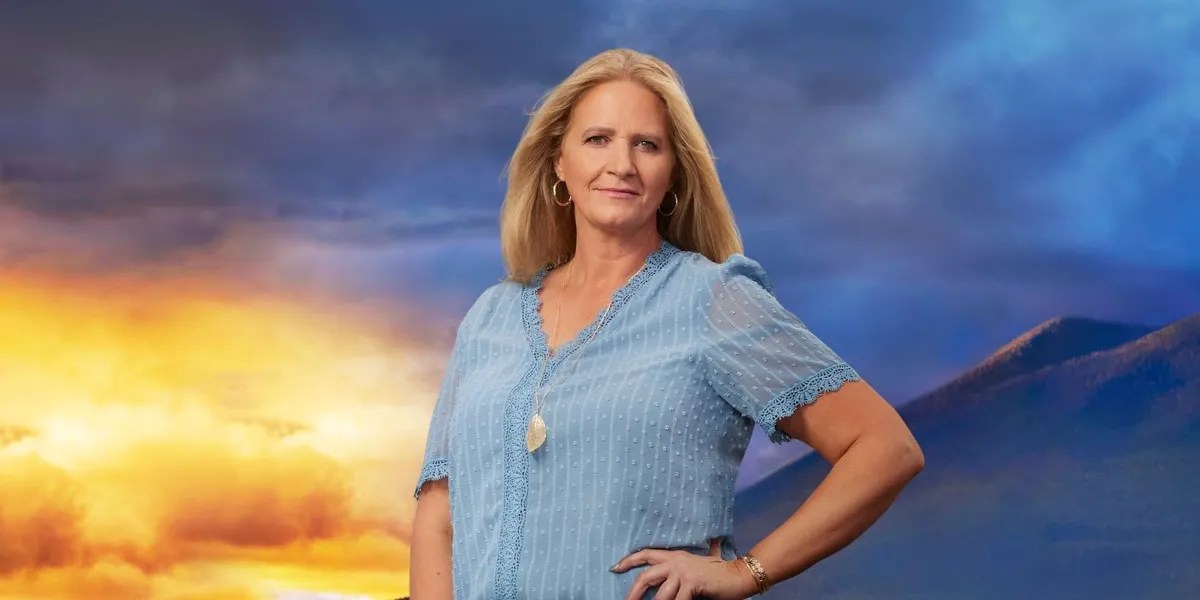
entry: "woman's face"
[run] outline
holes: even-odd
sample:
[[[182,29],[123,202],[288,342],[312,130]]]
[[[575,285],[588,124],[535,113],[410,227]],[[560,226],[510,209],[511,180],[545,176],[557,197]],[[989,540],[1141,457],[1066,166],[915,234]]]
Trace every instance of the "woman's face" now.
[[[586,92],[575,105],[554,166],[558,177],[565,182],[559,185],[557,200],[564,203],[567,194],[561,189],[564,184],[573,198],[577,227],[591,227],[611,233],[631,234],[645,228],[655,228],[655,213],[670,186],[675,162],[673,150],[667,137],[668,125],[666,109],[658,97],[640,84],[627,81],[612,81],[597,85]]]

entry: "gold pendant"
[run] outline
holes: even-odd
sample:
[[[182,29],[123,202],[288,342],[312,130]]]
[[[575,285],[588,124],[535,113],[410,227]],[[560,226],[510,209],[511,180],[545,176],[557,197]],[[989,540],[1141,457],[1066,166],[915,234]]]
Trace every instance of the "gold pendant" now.
[[[528,452],[532,453],[540,447],[545,442],[547,435],[547,430],[546,425],[540,414],[535,413],[532,418],[526,434],[526,444]]]

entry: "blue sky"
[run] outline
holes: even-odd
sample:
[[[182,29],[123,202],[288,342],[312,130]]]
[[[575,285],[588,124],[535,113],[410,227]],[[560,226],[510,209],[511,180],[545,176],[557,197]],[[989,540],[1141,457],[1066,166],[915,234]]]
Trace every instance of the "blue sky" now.
[[[500,173],[536,100],[583,59],[608,47],[625,46],[656,54],[678,70],[710,140],[749,255],[764,264],[782,301],[898,404],[965,369],[1020,332],[1061,314],[1161,325],[1200,310],[1200,7],[1182,1],[1008,2],[918,0],[911,2],[712,2],[454,3],[420,6],[388,2],[208,2],[183,7],[149,2],[4,4],[0,15],[0,210],[23,215],[23,234],[0,233],[0,266],[28,263],[113,273],[188,260],[220,247],[218,268],[250,278],[267,276],[222,243],[236,232],[253,231],[307,249],[313,268],[287,272],[288,284],[422,307],[452,324],[480,291],[503,274],[495,223],[504,188]]]

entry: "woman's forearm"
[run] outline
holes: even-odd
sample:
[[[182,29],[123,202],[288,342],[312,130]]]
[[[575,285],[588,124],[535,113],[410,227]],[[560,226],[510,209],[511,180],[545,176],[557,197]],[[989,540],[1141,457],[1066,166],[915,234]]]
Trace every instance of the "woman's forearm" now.
[[[450,600],[454,597],[451,566],[451,554],[452,530],[450,518],[449,496],[445,478],[426,483],[422,488],[414,519],[410,558],[410,597],[414,600]]]
[[[831,470],[800,508],[779,527],[752,548],[749,552],[757,557],[771,582],[778,582],[799,574],[817,562],[843,548],[859,536],[883,514],[904,487],[924,467],[924,460],[920,450],[911,439],[898,440],[893,436],[867,434],[855,441],[833,465]]]

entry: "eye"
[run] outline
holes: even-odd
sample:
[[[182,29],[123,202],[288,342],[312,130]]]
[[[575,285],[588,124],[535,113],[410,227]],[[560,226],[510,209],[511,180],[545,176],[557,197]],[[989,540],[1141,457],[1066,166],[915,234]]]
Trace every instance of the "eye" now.
[[[593,140],[604,139],[607,137],[603,135],[594,135],[587,138],[586,137],[585,143],[592,143]]]
[[[657,150],[658,149],[658,145],[653,142],[649,140],[643,140],[638,143],[641,144],[647,144],[649,149],[653,150]]]

